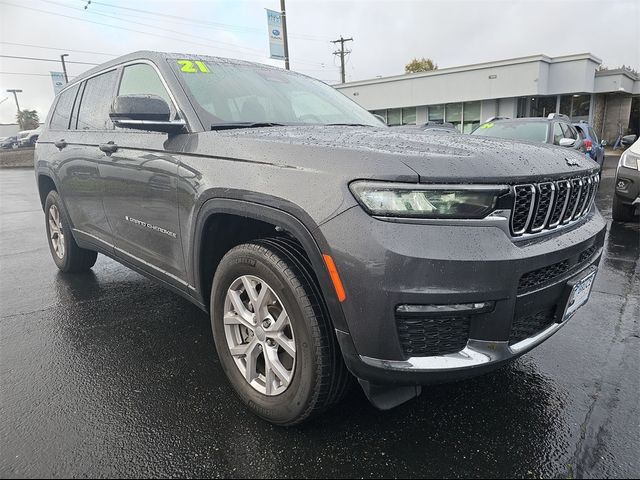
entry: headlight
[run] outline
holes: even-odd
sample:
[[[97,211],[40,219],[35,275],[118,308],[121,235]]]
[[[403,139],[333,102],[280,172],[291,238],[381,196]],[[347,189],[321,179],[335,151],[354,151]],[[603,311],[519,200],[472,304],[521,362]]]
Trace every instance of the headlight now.
[[[619,165],[624,167],[633,169],[640,170],[640,155],[629,150],[627,150],[621,155]]]
[[[459,219],[478,219],[483,218],[493,211],[498,197],[508,191],[508,187],[489,185],[424,185],[358,181],[350,185],[351,191],[368,213],[379,216],[394,216],[428,218]]]

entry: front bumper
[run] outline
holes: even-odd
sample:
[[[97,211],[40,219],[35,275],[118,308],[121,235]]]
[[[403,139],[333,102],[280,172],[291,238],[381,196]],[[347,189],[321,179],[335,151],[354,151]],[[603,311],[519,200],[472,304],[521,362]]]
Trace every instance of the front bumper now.
[[[515,240],[499,225],[465,225],[463,221],[456,225],[395,223],[373,219],[356,206],[320,227],[329,244],[347,292],[347,299],[342,305],[349,332],[336,332],[349,369],[359,378],[376,384],[419,385],[451,381],[487,372],[525,353],[551,336],[565,324],[555,322],[525,338],[515,340],[512,332],[516,319],[543,309],[554,309],[560,304],[567,282],[599,262],[606,224],[595,208],[573,227],[535,237]],[[401,341],[396,310],[397,305],[446,305],[473,302],[493,302],[493,310],[470,317],[467,344],[457,351],[440,355],[410,355]],[[570,266],[551,280],[526,291],[520,291],[523,274],[568,261]]]
[[[615,187],[615,195],[625,204],[632,205],[636,205],[640,204],[640,171],[626,167],[620,166],[617,171]]]

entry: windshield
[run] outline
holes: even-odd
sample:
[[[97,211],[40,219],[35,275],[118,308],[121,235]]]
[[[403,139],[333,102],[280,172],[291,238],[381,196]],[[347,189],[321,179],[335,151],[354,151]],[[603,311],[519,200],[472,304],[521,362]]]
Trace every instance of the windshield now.
[[[547,141],[548,129],[548,122],[531,121],[510,121],[506,122],[498,122],[494,123],[490,122],[480,125],[477,129],[472,132],[472,135],[488,136],[493,137],[516,140],[545,143]]]
[[[169,63],[174,68],[193,101],[203,124],[212,126],[236,123],[239,129],[244,124],[278,124],[282,125],[303,124],[358,124],[381,127],[382,123],[370,113],[334,89],[319,81],[293,73],[253,64],[239,64],[221,61],[168,59]]]

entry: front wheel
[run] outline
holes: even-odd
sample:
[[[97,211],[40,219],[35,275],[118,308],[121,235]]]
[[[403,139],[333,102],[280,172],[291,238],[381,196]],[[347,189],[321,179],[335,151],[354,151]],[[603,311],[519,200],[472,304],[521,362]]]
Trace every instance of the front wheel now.
[[[59,195],[56,190],[51,190],[47,196],[45,202],[46,230],[50,249],[52,257],[58,268],[65,273],[88,271],[95,263],[97,258],[97,252],[80,248],[75,241],[72,235],[67,215]]]
[[[348,383],[348,375],[340,354],[329,319],[318,292],[300,254],[278,240],[272,239],[243,244],[230,250],[221,261],[214,278],[211,299],[211,315],[215,344],[223,368],[234,390],[247,407],[257,415],[275,424],[285,426],[297,424],[322,411],[340,399]]]

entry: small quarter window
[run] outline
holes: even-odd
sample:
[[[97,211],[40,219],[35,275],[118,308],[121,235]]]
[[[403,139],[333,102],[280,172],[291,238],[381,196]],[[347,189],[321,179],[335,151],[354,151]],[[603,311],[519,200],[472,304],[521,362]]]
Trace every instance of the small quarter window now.
[[[72,87],[61,93],[51,118],[50,127],[53,130],[66,130],[68,129],[75,98],[78,90],[78,85]]]

